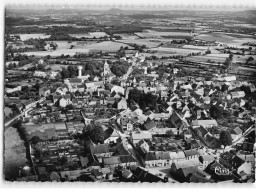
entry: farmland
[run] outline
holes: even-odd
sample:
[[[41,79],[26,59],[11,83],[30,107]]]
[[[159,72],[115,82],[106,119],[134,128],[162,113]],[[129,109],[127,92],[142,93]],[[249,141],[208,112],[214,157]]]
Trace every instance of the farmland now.
[[[90,32],[86,34],[69,34],[70,36],[78,38],[83,38],[81,37],[90,38],[95,38],[93,37],[97,38],[101,37],[108,36],[105,32]]]
[[[21,41],[25,41],[32,38],[35,39],[41,38],[42,39],[49,38],[50,36],[51,35],[41,34],[17,34],[15,35],[19,35],[21,40]]]
[[[215,41],[227,44],[231,44],[238,45],[242,44],[244,42],[249,42],[256,41],[253,37],[254,36],[240,34],[228,33],[210,33],[206,34],[201,34],[196,37],[198,39],[204,40],[207,41]]]
[[[25,166],[27,162],[26,155],[26,149],[23,142],[20,138],[16,129],[11,127],[5,129],[4,136],[5,143],[4,148],[5,148],[4,157],[4,162],[5,166],[4,173],[6,179],[12,179],[17,177],[19,168]]]
[[[78,42],[57,41],[56,42],[58,46],[58,47],[56,50],[52,51],[45,51],[29,52],[23,53],[25,54],[31,56],[29,55],[40,56],[48,56],[46,55],[55,56],[59,56],[63,54],[66,55],[74,55],[77,53],[88,53],[91,51],[97,51],[110,52],[114,52],[120,49],[121,46],[125,47],[128,46],[129,50],[130,49],[134,48],[129,46],[127,44],[109,41],[102,42],[98,43],[86,44],[88,42],[82,42],[85,44],[80,44],[82,43]],[[70,49],[71,45],[74,45],[74,48]]]
[[[179,39],[188,37],[190,34],[188,32],[180,31],[181,32],[177,31],[170,32],[162,31],[164,32],[159,31],[147,30],[141,33],[134,33],[137,35],[143,38],[149,38],[162,37],[166,37],[175,39]]]

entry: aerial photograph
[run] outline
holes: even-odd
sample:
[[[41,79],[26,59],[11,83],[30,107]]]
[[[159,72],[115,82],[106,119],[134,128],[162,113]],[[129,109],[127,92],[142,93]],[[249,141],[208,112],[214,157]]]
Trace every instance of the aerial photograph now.
[[[5,5],[4,16],[4,35],[3,78],[3,114],[4,122],[2,134],[3,138],[3,180],[10,182],[107,182],[194,183],[255,183],[256,66],[256,8],[227,10],[223,9],[167,9],[116,7],[92,7],[65,5],[25,6],[15,5]]]

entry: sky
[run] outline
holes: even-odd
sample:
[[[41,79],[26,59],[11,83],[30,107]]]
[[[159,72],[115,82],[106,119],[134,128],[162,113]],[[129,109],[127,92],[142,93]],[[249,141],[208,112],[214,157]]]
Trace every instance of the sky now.
[[[36,9],[45,8],[79,8],[95,10],[105,10],[111,8],[119,8],[125,10],[225,10],[229,11],[234,10],[241,10],[256,9],[256,0],[53,0],[18,0],[5,0],[5,4],[7,8],[38,8]]]

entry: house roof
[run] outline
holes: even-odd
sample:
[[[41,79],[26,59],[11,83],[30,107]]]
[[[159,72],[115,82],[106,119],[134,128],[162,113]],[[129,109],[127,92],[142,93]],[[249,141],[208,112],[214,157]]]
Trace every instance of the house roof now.
[[[197,159],[199,158],[196,158],[194,159],[183,161],[174,162],[173,164],[175,165],[177,169],[187,167],[196,166],[200,164],[199,160]]]
[[[220,157],[225,160],[231,160],[232,158],[232,154],[228,152],[225,152],[221,154]]]
[[[198,154],[197,150],[192,149],[190,150],[186,150],[182,151],[184,152],[186,157],[191,156],[198,155],[199,153]]]
[[[97,145],[90,145],[90,149],[92,154],[97,154],[108,153],[109,151],[109,144],[101,144]]]
[[[146,127],[146,130],[149,130],[155,127],[156,127],[156,123],[152,120],[149,121],[145,123],[144,124],[145,129]]]
[[[137,161],[136,159],[135,159],[133,155],[122,155],[118,156],[119,158],[121,163],[138,162]]]
[[[56,180],[60,179],[60,177],[58,173],[56,172],[52,172],[50,175],[50,180]]]
[[[71,78],[69,81],[71,83],[82,83],[82,79],[75,78]]]
[[[190,174],[193,174],[197,172],[199,170],[194,166],[189,166],[187,167],[183,167],[179,168],[178,172],[179,171],[181,171],[184,176],[186,177]]]
[[[233,128],[230,133],[233,134],[239,135],[240,134],[244,132],[237,126],[234,130]]]
[[[111,156],[113,157],[103,158],[103,161],[104,165],[108,165],[119,164],[121,163],[120,158],[117,156]]]
[[[80,160],[82,167],[87,166],[87,164],[89,161],[87,157],[84,157],[80,156]]]
[[[193,120],[191,123],[192,126],[204,126],[202,127],[209,126],[213,126],[211,125],[216,126],[218,125],[218,124],[216,120]]]

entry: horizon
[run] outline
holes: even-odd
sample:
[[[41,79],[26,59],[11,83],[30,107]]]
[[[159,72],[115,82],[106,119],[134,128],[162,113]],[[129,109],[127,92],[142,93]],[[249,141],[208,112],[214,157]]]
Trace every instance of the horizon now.
[[[157,2],[153,0],[139,0],[141,1],[133,0],[129,0],[128,2],[124,0],[109,0],[105,1],[101,0],[86,0],[85,2],[81,0],[61,0],[63,1],[57,0],[53,2],[50,0],[45,0],[42,2],[36,2],[32,0],[22,0],[22,3],[18,3],[14,0],[5,0],[5,8],[8,9],[56,9],[76,9],[101,11],[108,10],[112,8],[120,9],[126,11],[159,11],[178,10],[185,11],[189,10],[194,11],[235,11],[256,10],[256,1],[252,0],[238,0],[234,1],[230,0],[222,1],[224,0],[213,0],[215,1],[207,0],[174,0],[170,1],[166,0],[158,0]]]

